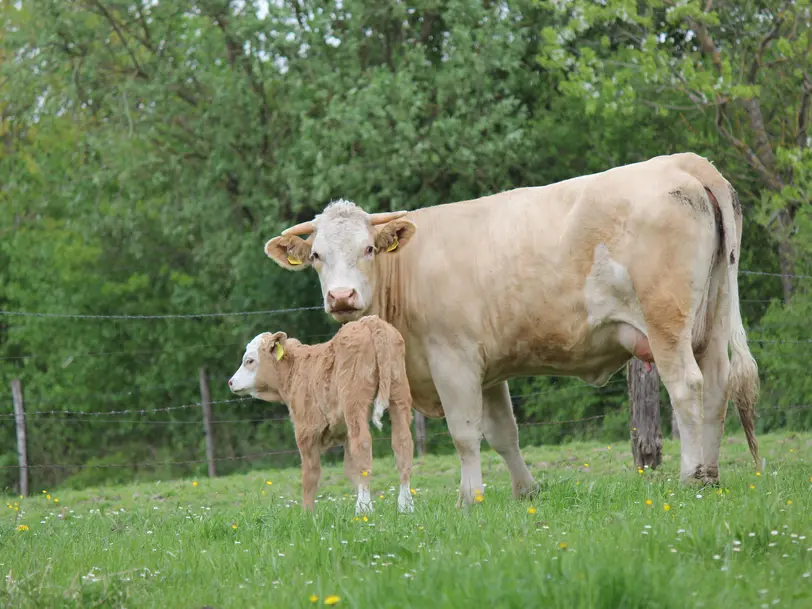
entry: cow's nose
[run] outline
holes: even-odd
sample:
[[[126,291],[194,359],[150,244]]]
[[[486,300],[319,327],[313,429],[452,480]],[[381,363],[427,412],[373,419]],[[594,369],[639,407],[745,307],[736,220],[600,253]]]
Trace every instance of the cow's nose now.
[[[339,289],[328,290],[328,302],[349,302],[356,293],[355,288],[337,288]]]
[[[229,379],[228,384],[230,388],[233,387],[233,380],[231,379]]]

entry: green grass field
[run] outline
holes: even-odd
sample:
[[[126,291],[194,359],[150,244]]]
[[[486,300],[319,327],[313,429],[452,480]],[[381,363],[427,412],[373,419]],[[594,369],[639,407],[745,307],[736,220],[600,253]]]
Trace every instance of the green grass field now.
[[[218,479],[183,480],[66,492],[38,489],[32,498],[9,497],[1,507],[0,602],[7,607],[145,607],[194,608],[307,607],[334,604],[340,607],[559,607],[563,608],[812,607],[812,433],[760,437],[767,468],[757,477],[741,436],[727,437],[722,452],[722,488],[691,488],[678,485],[678,443],[666,441],[664,466],[641,474],[633,467],[628,443],[609,446],[583,443],[544,448],[525,447],[522,452],[544,490],[534,502],[516,502],[511,497],[508,477],[500,459],[490,450],[482,455],[486,487],[485,501],[466,511],[454,508],[459,474],[456,456],[430,457],[416,461],[413,479],[416,513],[396,514],[397,478],[392,457],[375,460],[373,482],[376,512],[366,520],[354,518],[354,497],[338,466],[325,469],[315,517],[300,512],[299,469],[264,471]]]

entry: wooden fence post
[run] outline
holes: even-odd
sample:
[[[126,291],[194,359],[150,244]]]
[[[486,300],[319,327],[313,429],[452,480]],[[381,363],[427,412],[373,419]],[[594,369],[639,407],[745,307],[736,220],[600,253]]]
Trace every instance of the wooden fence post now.
[[[653,364],[649,372],[644,363],[634,357],[627,366],[628,383],[630,402],[630,427],[633,455],[635,464],[639,469],[645,466],[654,469],[661,464],[662,456],[662,439],[660,422],[659,375]]]
[[[212,419],[211,404],[208,381],[206,371],[204,367],[200,367],[199,373],[202,411],[203,411],[203,420],[205,433],[206,451],[206,456],[208,464],[208,473],[209,477],[216,477],[214,454],[214,442],[212,424]]]
[[[29,495],[28,474],[27,447],[24,404],[21,381],[15,378],[11,383],[13,402],[15,415],[19,469],[19,494],[25,497]]]
[[[418,411],[414,411],[414,420],[416,441],[417,455],[422,457],[425,453],[426,433],[426,424],[424,415]]]

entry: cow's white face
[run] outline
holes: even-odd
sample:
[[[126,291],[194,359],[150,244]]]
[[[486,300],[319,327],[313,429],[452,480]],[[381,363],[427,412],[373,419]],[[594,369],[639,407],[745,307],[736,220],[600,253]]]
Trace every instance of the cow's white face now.
[[[372,226],[371,216],[351,202],[340,200],[329,205],[312,223],[314,229],[307,241],[293,235],[283,235],[270,240],[265,247],[266,254],[282,267],[291,270],[300,270],[312,265],[320,278],[325,312],[341,323],[359,319],[370,309],[374,295],[376,275],[374,265],[376,256],[398,252],[408,241],[416,230],[414,224],[404,219],[392,220],[378,228]]]

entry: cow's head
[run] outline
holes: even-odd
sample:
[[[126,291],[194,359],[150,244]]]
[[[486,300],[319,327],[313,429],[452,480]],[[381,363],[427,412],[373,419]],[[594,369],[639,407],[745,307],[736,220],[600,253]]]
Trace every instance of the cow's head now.
[[[282,376],[285,372],[279,364],[286,354],[289,358],[289,349],[301,343],[295,339],[289,339],[284,332],[269,333],[265,332],[258,335],[251,340],[246,347],[240,367],[228,381],[229,387],[233,393],[242,396],[250,396],[267,401],[282,401],[280,390],[283,381]]]
[[[368,214],[352,202],[339,200],[329,204],[314,220],[291,227],[266,243],[264,252],[284,269],[297,271],[312,266],[318,273],[321,285],[325,311],[340,323],[356,320],[365,314],[372,304],[376,277],[374,266],[376,255],[395,255],[406,245],[416,229],[414,223],[402,218],[407,212],[401,211],[388,213]],[[310,235],[306,241],[296,235]]]

